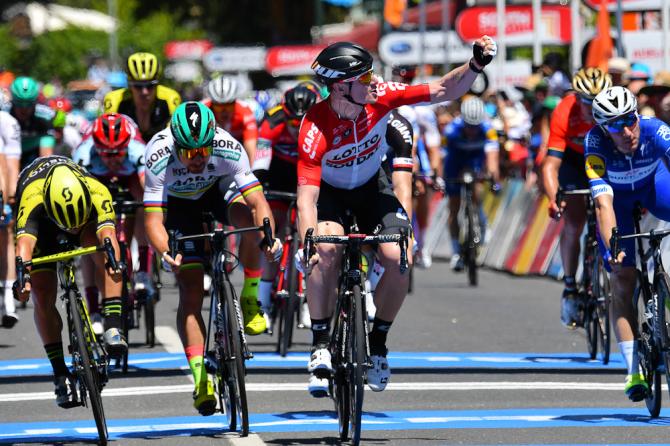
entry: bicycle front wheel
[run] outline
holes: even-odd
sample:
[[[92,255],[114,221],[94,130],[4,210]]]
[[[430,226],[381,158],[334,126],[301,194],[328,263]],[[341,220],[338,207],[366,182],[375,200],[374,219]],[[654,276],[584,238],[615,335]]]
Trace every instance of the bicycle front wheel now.
[[[649,387],[648,393],[645,399],[645,403],[652,418],[658,417],[660,413],[662,401],[661,388],[661,374],[658,370],[659,357],[653,331],[652,320],[648,311],[647,304],[643,294],[638,287],[636,291],[635,299],[640,339],[637,341],[638,345],[639,367]]]
[[[225,324],[224,330],[227,340],[224,344],[223,348],[228,351],[221,356],[226,359],[224,365],[227,389],[229,394],[227,412],[230,430],[235,431],[239,427],[241,436],[247,436],[249,431],[249,422],[245,378],[245,359],[241,341],[243,334],[238,316],[242,314],[238,302],[234,297],[234,291],[229,283],[224,283],[223,294],[221,298],[221,310]]]
[[[597,260],[594,264],[594,271],[592,277],[593,294],[596,299],[595,314],[597,318],[598,330],[598,341],[600,345],[600,359],[605,366],[609,363],[611,342],[611,329],[609,308],[611,299],[609,278],[604,266],[604,261],[597,251],[593,254]]]
[[[296,232],[291,244],[291,252],[287,259],[287,270],[288,294],[285,301],[280,304],[282,308],[280,321],[279,344],[279,355],[285,357],[292,344],[292,338],[294,326],[295,316],[297,312],[299,299],[298,292],[298,272],[293,262],[295,254],[299,248],[299,240]]]
[[[477,286],[478,282],[477,259],[477,249],[478,241],[476,240],[477,236],[477,230],[476,225],[479,224],[472,205],[467,205],[467,223],[468,227],[466,232],[467,236],[465,243],[465,262],[468,274],[468,278],[470,286]]]
[[[70,295],[68,301],[70,315],[73,327],[74,336],[73,345],[76,349],[73,353],[73,363],[74,369],[80,388],[80,394],[83,401],[88,394],[98,433],[100,445],[107,445],[108,433],[101,395],[102,385],[97,366],[97,363],[91,352],[90,342],[95,342],[95,336],[92,332],[88,330],[83,322],[83,318],[86,313],[82,305],[80,297]],[[83,383],[84,389],[81,389]]]
[[[339,437],[341,441],[347,441],[349,437],[350,403],[350,383],[347,373],[350,354],[350,350],[349,343],[344,343],[348,336],[349,317],[346,313],[349,309],[342,311],[339,305],[347,298],[340,295],[336,311],[336,319],[333,333],[334,339],[331,340],[331,354],[333,358],[333,366],[335,371],[332,382],[333,387],[332,392],[338,419]]]
[[[358,445],[360,441],[361,431],[361,424],[363,409],[365,375],[367,370],[366,331],[364,325],[366,323],[367,317],[363,310],[363,299],[360,286],[355,284],[352,290],[352,299],[351,303],[353,307],[349,314],[353,319],[350,324],[351,332],[349,338],[351,345],[351,365],[349,377],[350,381],[350,406],[351,414],[350,418],[351,430],[351,441],[352,445]]]
[[[662,359],[665,369],[666,380],[670,388],[670,324],[670,277],[664,272],[658,275],[656,285],[658,309],[658,319],[657,323],[658,337],[662,352]]]

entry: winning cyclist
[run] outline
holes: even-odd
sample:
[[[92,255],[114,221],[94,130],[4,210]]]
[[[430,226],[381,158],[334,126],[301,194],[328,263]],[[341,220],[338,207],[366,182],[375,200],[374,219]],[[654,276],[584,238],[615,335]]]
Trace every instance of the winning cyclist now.
[[[452,180],[458,180],[464,170],[472,170],[475,174],[481,172],[483,165],[485,170],[492,178],[496,185],[499,180],[499,145],[497,132],[488,121],[483,101],[475,96],[461,102],[461,115],[453,120],[445,129],[447,153],[444,172],[446,180],[445,190],[448,197],[448,224],[452,246],[452,254],[450,265],[453,271],[462,271],[464,267],[464,262],[461,256],[460,233],[458,215],[461,204],[461,186]],[[486,224],[485,215],[479,206],[480,223],[483,235]],[[475,187],[473,198],[475,203],[479,203],[480,191]]]
[[[115,217],[110,193],[104,185],[67,158],[56,155],[37,159],[21,172],[17,190],[16,255],[29,262],[33,257],[57,253],[59,249],[58,239],[64,239],[85,247],[102,244],[105,238],[111,239],[118,261],[119,251],[114,224]],[[14,283],[15,298],[25,302],[33,291],[35,322],[53,371],[57,404],[61,407],[68,408],[76,405],[76,391],[65,362],[61,334],[63,323],[56,308],[57,288],[56,263],[51,263],[31,268],[22,289],[18,281]],[[104,275],[104,342],[107,352],[113,357],[121,356],[127,349],[127,344],[120,332],[121,320],[121,273],[105,267],[105,259],[102,253],[93,255],[99,275]]]
[[[203,366],[205,326],[201,313],[203,298],[203,265],[204,241],[194,241],[183,244],[183,252],[171,257],[169,251],[167,229],[174,229],[185,235],[203,233],[203,212],[212,212],[219,221],[239,227],[261,225],[265,217],[272,219],[272,214],[263,194],[261,185],[252,173],[248,158],[240,143],[224,130],[216,127],[212,111],[200,102],[186,102],[179,106],[172,117],[170,127],[156,134],[149,143],[146,151],[145,224],[148,237],[156,252],[161,253],[163,262],[176,270],[180,298],[177,316],[177,326],[195,382],[194,407],[203,415],[213,415],[216,405],[212,384]],[[251,299],[242,297],[241,301],[246,333],[261,334],[266,326],[255,297]],[[231,176],[248,206],[232,206],[226,196]],[[260,253],[257,248],[251,257],[241,256],[240,261],[247,268],[258,270]],[[273,246],[264,248],[269,261],[281,255],[281,242],[275,238]],[[258,246],[260,234],[254,232],[243,235],[246,244]],[[261,331],[256,331],[258,318],[263,322]]]
[[[145,145],[139,134],[139,130],[129,117],[115,113],[105,113],[94,121],[89,134],[73,153],[73,161],[86,168],[88,172],[101,181],[107,184],[112,181],[130,192],[133,200],[142,202],[144,183],[144,159]],[[145,292],[147,297],[151,297],[155,292],[150,276],[151,268],[151,253],[149,249],[144,228],[144,213],[142,209],[138,209],[134,226],[132,220],[126,227],[126,240],[131,241],[134,233],[138,243],[139,259],[139,271],[133,275],[135,292]],[[89,311],[96,330],[99,325],[98,289],[95,285],[92,265],[85,256],[82,260],[82,271]],[[115,200],[120,198],[112,196]]]
[[[625,240],[620,243],[622,251],[618,256],[611,252],[609,243],[613,227],[618,227],[621,235],[633,234],[634,230],[632,214],[636,201],[662,221],[670,221],[670,176],[667,165],[670,158],[670,127],[659,119],[637,115],[637,99],[626,87],[615,86],[600,92],[593,101],[593,118],[598,125],[587,133],[585,144],[585,166],[596,208],[596,215],[605,259],[611,267],[612,313],[613,326],[620,350],[626,362],[627,370],[625,393],[633,401],[639,401],[645,398],[649,385],[640,372],[637,352],[636,313],[631,299],[636,283],[636,256],[634,240]]]
[[[161,69],[158,59],[153,53],[138,52],[128,56],[126,70],[128,77],[129,87],[111,91],[104,97],[104,113],[120,113],[129,117],[138,125],[143,140],[148,141],[158,132],[167,126],[174,111],[181,102],[181,96],[174,90],[159,84]]]
[[[496,43],[486,35],[473,44],[474,57],[468,63],[455,69],[433,83],[413,86],[393,82],[376,84],[374,76],[372,56],[365,48],[348,42],[339,42],[326,47],[311,65],[320,81],[329,86],[329,98],[312,107],[303,118],[298,140],[298,204],[300,233],[305,234],[308,228],[314,228],[317,235],[338,235],[344,233],[343,220],[346,209],[354,212],[361,232],[372,233],[380,224],[382,233],[397,232],[399,228],[410,229],[407,213],[395,195],[386,176],[380,168],[386,150],[385,135],[390,114],[395,107],[423,102],[437,103],[458,98],[466,92],[476,77],[496,54]],[[313,344],[308,370],[312,373],[309,384],[310,394],[319,397],[326,396],[328,391],[327,377],[332,370],[330,353],[327,347],[330,334],[330,324],[336,293],[340,249],[324,243],[310,259],[301,259],[302,250],[298,252],[297,266],[306,270],[314,269],[308,280],[307,295],[312,322]],[[400,247],[393,244],[381,244],[377,253],[385,272],[376,288],[375,301],[377,311],[369,337],[372,365],[367,374],[368,385],[375,391],[384,390],[390,378],[386,344],[387,335],[408,290],[409,274],[399,272]],[[397,188],[411,190],[411,172],[402,172]],[[411,161],[401,158],[394,161],[394,167],[411,169]]]
[[[297,185],[298,133],[303,116],[317,101],[317,94],[312,90],[304,86],[297,86],[285,92],[282,104],[268,111],[267,115],[261,125],[256,159],[252,167],[262,184],[272,191],[290,192],[295,194]],[[259,299],[268,324],[268,330],[271,331],[269,315],[271,302],[271,291],[278,269],[273,265],[264,265],[262,278],[259,288]],[[270,201],[277,228],[282,228],[285,223],[286,208],[283,203]],[[300,320],[305,325],[309,326],[308,311],[301,311],[301,316],[307,316]]]
[[[2,195],[0,215],[0,285],[4,289],[0,294],[0,316],[2,316],[2,327],[11,328],[18,322],[19,318],[16,312],[15,304],[12,292],[12,285],[15,279],[14,264],[10,261],[14,254],[14,248],[12,230],[10,223],[13,219],[11,203],[14,202],[15,191],[18,177],[21,152],[20,129],[14,118],[5,111],[0,111],[0,191]]]
[[[592,101],[597,94],[613,85],[608,74],[596,68],[582,68],[573,76],[572,83],[574,91],[563,98],[552,114],[550,124],[550,132],[547,146],[548,150],[541,167],[544,192],[549,199],[549,214],[556,219],[560,208],[564,208],[565,225],[560,240],[560,251],[563,264],[565,285],[561,302],[561,321],[567,328],[574,328],[581,324],[580,303],[575,280],[579,259],[580,247],[580,239],[586,219],[586,203],[582,197],[574,196],[566,197],[564,204],[555,202],[559,185],[566,190],[584,189],[588,187],[588,180],[583,169],[584,157],[584,137],[594,125],[592,114]]]

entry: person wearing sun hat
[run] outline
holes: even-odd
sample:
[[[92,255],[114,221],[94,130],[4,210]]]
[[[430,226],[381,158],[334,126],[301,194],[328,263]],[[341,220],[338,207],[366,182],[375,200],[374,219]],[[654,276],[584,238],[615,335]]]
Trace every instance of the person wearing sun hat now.
[[[613,85],[618,85],[622,86],[626,85],[628,81],[627,76],[630,71],[631,67],[630,63],[627,59],[620,57],[615,57],[608,60],[608,72],[612,79]]]

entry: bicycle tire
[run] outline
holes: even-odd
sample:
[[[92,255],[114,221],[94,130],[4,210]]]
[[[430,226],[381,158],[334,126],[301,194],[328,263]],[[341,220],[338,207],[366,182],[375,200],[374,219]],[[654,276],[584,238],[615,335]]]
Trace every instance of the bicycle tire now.
[[[367,369],[366,346],[366,331],[364,325],[367,319],[367,315],[363,311],[363,298],[360,285],[355,284],[352,289],[352,299],[350,303],[350,309],[349,318],[354,317],[353,322],[350,326],[351,330],[348,340],[351,344],[350,391],[350,396],[351,400],[350,405],[351,415],[350,419],[351,445],[358,445],[360,441],[364,394],[365,377]]]
[[[100,445],[106,445],[108,440],[108,431],[101,395],[101,385],[97,366],[93,368],[96,362],[91,356],[89,345],[87,339],[95,340],[93,332],[84,333],[84,325],[82,319],[82,315],[85,311],[81,306],[81,297],[70,295],[68,301],[71,321],[75,339],[74,344],[81,362],[81,367],[74,366],[75,373],[78,377],[79,385],[83,384],[85,388],[85,392],[80,392],[82,400],[85,400],[85,394],[87,394],[91,405],[99,437],[99,441]],[[72,363],[77,363],[74,359]]]
[[[644,296],[640,296],[640,290],[638,286],[635,293],[636,308],[639,328],[640,338],[638,341],[639,366],[642,374],[649,387],[648,393],[644,400],[651,417],[655,418],[659,416],[662,402],[660,373],[657,369],[658,361],[658,356],[653,331],[653,327],[650,326],[645,316],[646,308],[646,304]]]
[[[658,310],[658,322],[659,334],[662,350],[662,358],[665,370],[666,381],[670,387],[670,370],[667,369],[670,365],[670,329],[669,325],[670,319],[670,310],[667,305],[670,305],[670,278],[667,273],[663,272],[657,275],[656,290],[658,298],[658,304],[660,308]]]
[[[151,277],[154,285],[154,294],[151,299],[145,299],[144,305],[145,323],[145,344],[151,348],[155,348],[155,305],[160,299],[160,291],[162,287],[160,280],[160,265],[156,268],[156,261],[152,261],[153,265]],[[156,259],[155,253],[151,255]]]
[[[471,286],[478,286],[477,255],[477,245],[475,241],[475,226],[477,223],[471,204],[466,205],[467,223],[468,226],[467,231],[467,235],[465,243],[465,247],[466,257],[465,261],[468,274],[468,281]]]
[[[598,327],[600,350],[601,354],[600,359],[605,366],[609,363],[611,348],[611,337],[610,308],[611,295],[609,278],[605,269],[603,260],[596,248],[594,254],[598,260],[595,265],[596,271],[595,279],[596,277],[595,288],[594,295],[597,299],[596,306],[596,312],[598,323]]]
[[[331,342],[331,355],[334,360],[333,392],[332,393],[334,400],[338,421],[339,437],[341,441],[347,441],[349,437],[350,403],[350,385],[346,375],[347,365],[347,358],[349,354],[349,350],[348,345],[344,342],[347,330],[347,315],[340,305],[347,299],[340,291],[336,312],[337,316],[333,332],[335,337]]]
[[[246,373],[244,361],[245,361],[241,340],[242,330],[238,314],[241,318],[241,310],[237,301],[234,297],[234,290],[230,283],[225,283],[223,290],[228,290],[223,293],[225,305],[222,307],[225,308],[224,314],[229,337],[232,356],[225,364],[227,373],[229,390],[235,402],[235,410],[231,410],[230,423],[230,430],[235,431],[239,420],[240,435],[244,437],[248,436],[249,428],[249,419],[247,401],[245,378]]]
[[[279,352],[280,356],[285,357],[292,344],[292,338],[293,334],[295,317],[297,312],[299,297],[297,293],[298,289],[298,272],[294,264],[293,259],[299,247],[299,240],[296,232],[291,243],[291,252],[287,259],[287,265],[288,271],[286,276],[288,279],[288,295],[285,301],[281,304],[283,311],[281,312],[279,344]]]
[[[129,271],[132,271],[132,256],[130,252],[130,248],[124,241],[119,241],[119,248],[121,256],[120,261],[127,266],[122,273],[122,292],[121,296],[122,304],[122,322],[121,331],[129,346],[131,342],[129,337],[132,319],[132,314],[134,310],[131,305],[130,294],[132,285]],[[117,368],[120,363],[123,375],[128,373],[128,361],[129,347],[122,357],[117,359]]]
[[[586,303],[584,315],[584,327],[586,332],[587,346],[590,359],[592,360],[596,359],[598,353],[599,331],[599,323],[597,313],[596,305],[592,300]],[[593,295],[588,299],[594,299]]]

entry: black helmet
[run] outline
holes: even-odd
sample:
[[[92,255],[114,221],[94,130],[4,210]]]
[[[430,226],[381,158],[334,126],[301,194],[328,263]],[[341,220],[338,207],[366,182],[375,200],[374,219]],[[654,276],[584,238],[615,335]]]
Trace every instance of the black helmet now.
[[[367,72],[371,70],[373,65],[373,59],[370,53],[364,48],[356,44],[349,42],[337,42],[322,50],[313,63],[311,67],[315,72],[319,80],[326,85],[330,85],[338,81],[350,79]]]
[[[310,107],[312,107],[317,101],[317,94],[312,90],[304,86],[298,86],[287,91],[284,96],[284,109],[287,115],[291,118],[302,118]]]

